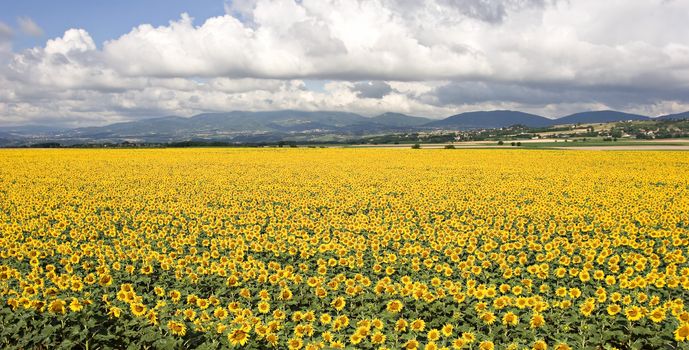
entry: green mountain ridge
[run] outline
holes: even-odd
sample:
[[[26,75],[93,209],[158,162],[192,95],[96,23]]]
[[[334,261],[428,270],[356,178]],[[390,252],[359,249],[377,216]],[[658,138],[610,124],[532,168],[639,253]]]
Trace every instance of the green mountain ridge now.
[[[603,123],[630,120],[665,120],[689,118],[689,112],[674,114],[655,118],[616,111],[594,111],[577,113],[556,119],[551,119],[533,114],[508,110],[480,111],[461,113],[442,119],[431,119],[390,112],[372,117],[365,117],[355,113],[332,111],[277,110],[273,111],[237,111],[214,113],[203,113],[190,117],[168,116],[116,123],[104,126],[63,129],[35,126],[0,127],[0,145],[19,144],[28,140],[50,141],[54,140],[75,143],[132,141],[137,142],[173,142],[198,139],[209,140],[228,140],[234,142],[254,142],[282,140],[286,138],[315,139],[329,138],[343,139],[368,135],[446,130],[496,129],[517,125],[529,127],[544,127],[563,124]]]

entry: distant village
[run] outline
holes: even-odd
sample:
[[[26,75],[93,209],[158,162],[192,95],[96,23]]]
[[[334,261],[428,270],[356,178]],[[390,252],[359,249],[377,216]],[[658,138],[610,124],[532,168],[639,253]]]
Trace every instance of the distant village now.
[[[543,128],[534,128],[518,125],[503,128],[464,130],[440,130],[406,134],[399,138],[415,139],[419,141],[445,142],[517,140],[528,140],[549,139],[566,141],[587,138],[598,138],[604,141],[616,141],[620,139],[640,139],[638,140],[689,138],[689,120],[643,121],[634,121],[633,120],[609,123],[559,125]]]

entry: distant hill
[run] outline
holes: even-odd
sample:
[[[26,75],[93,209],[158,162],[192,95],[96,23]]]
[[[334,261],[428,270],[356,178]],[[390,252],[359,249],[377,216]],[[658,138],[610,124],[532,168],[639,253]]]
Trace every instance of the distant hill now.
[[[63,129],[35,125],[23,126],[0,126],[0,146],[11,146],[57,142],[64,144],[139,142],[161,143],[187,141],[214,141],[246,143],[276,142],[285,140],[300,141],[345,141],[358,138],[362,136],[440,130],[461,130],[501,128],[517,125],[529,127],[546,127],[552,125],[586,123],[601,123],[631,120],[667,120],[689,118],[689,112],[651,118],[645,116],[614,111],[600,111],[577,113],[558,119],[549,119],[537,115],[508,110],[480,111],[457,114],[441,120],[435,120],[391,112],[372,117],[365,117],[356,113],[325,111],[278,110],[257,112],[239,111],[200,114],[190,117],[168,116],[112,124],[104,126]]]
[[[680,113],[674,114],[672,114],[660,116],[654,119],[661,120],[678,120],[689,119],[689,111]]]
[[[371,118],[348,112],[280,110],[259,112],[237,111],[222,113],[204,113],[188,118],[172,116],[120,123],[99,127],[78,128],[67,132],[68,136],[80,138],[129,139],[143,139],[160,141],[196,138],[205,138],[230,137],[234,135],[248,135],[269,134],[276,135],[302,133],[321,133],[354,134],[411,130],[418,126],[428,123],[430,119],[409,116],[396,113],[387,113]]]
[[[191,128],[193,123],[189,118],[171,116],[169,117],[163,117],[146,119],[128,122],[122,122],[99,127],[87,127],[74,129],[67,132],[68,135],[91,137],[96,136],[125,135],[129,136],[136,135],[163,134],[175,134]]]
[[[171,117],[154,118],[116,124],[100,127],[94,127],[74,129],[71,133],[75,136],[86,137],[96,136],[125,138],[148,137],[154,136],[172,138],[196,137],[200,134],[205,135],[243,133],[249,134],[264,133],[324,132],[331,131],[341,131],[346,128],[364,125],[369,125],[372,129],[376,129],[376,125],[369,119],[354,113],[338,112],[316,112],[286,110],[282,111],[255,112],[237,111],[223,113],[206,113],[187,118],[171,116]]]
[[[461,130],[474,129],[485,129],[506,127],[514,125],[522,125],[530,127],[544,127],[551,124],[553,120],[536,115],[516,111],[502,110],[494,111],[480,111],[463,113],[452,116],[442,120],[434,121],[424,125],[424,127],[455,129]]]
[[[370,119],[357,114],[344,112],[282,110],[278,111],[255,112],[237,111],[226,113],[208,113],[195,116],[190,118],[204,130],[214,129],[228,131],[278,132],[302,132],[318,130],[335,130],[339,128],[370,122]]]
[[[10,134],[38,134],[58,132],[58,131],[65,130],[65,128],[52,127],[37,125],[24,125],[20,126],[16,126],[0,127],[0,132]]]
[[[609,110],[603,111],[594,111],[577,113],[562,117],[554,120],[554,124],[578,124],[601,123],[616,122],[630,120],[647,120],[652,119],[646,116]]]
[[[423,125],[428,123],[433,120],[425,118],[419,117],[409,116],[404,114],[388,112],[371,118],[372,121],[379,124],[392,127],[415,127]]]

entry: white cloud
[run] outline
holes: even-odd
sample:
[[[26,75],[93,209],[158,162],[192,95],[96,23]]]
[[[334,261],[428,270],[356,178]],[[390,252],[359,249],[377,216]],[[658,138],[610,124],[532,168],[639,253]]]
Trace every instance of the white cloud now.
[[[18,17],[17,20],[20,29],[24,34],[29,35],[35,37],[39,37],[43,36],[44,32],[42,28],[32,19],[24,16],[25,17]]]
[[[105,44],[104,53],[112,67],[125,75],[250,77],[286,79],[405,80],[410,81],[475,79],[525,81],[576,81],[583,84],[646,82],[645,75],[663,66],[667,75],[687,79],[686,73],[667,65],[673,61],[685,61],[684,51],[689,50],[689,29],[682,24],[689,16],[677,10],[689,7],[686,1],[666,3],[650,0],[627,2],[615,1],[605,2],[585,0],[575,2],[527,1],[488,1],[440,0],[423,2],[395,1],[274,0],[232,2],[228,6],[228,15],[212,18],[197,26],[187,15],[165,27],[140,26],[129,33]],[[251,24],[244,23],[231,15],[251,18]],[[640,18],[646,26],[633,25]]]
[[[48,40],[44,46],[9,54],[9,61],[0,70],[0,123],[55,119],[62,123],[98,123],[168,114],[189,115],[203,111],[250,109],[346,110],[370,115],[387,111],[439,117],[471,109],[513,108],[553,117],[580,109],[616,108],[652,114],[672,113],[689,108],[689,0],[609,0],[558,1],[554,0],[346,0],[233,0],[225,3],[225,14],[197,22],[186,14],[164,26],[144,24],[98,47],[85,29],[70,29],[61,37]],[[10,52],[11,27],[0,25],[0,51]],[[304,83],[305,78],[329,81],[322,91],[310,91]]]

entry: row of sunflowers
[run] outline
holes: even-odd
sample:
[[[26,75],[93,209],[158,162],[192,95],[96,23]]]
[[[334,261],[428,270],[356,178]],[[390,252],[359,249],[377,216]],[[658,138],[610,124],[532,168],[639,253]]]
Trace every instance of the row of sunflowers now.
[[[0,347],[18,349],[105,348],[390,349],[689,349],[689,158],[681,152],[610,152],[492,150],[309,149],[140,149],[136,150],[1,150],[0,160]]]

